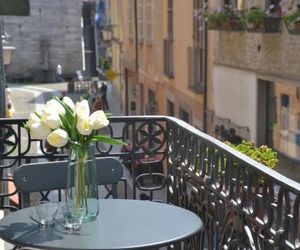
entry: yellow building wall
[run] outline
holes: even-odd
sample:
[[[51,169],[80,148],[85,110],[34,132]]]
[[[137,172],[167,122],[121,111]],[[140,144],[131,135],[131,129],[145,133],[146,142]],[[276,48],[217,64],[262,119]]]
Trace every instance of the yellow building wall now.
[[[128,11],[129,0],[122,0],[122,30],[123,34],[122,57],[122,67],[129,69],[128,87],[129,93],[129,103],[135,100],[138,114],[143,114],[142,102],[146,107],[149,101],[148,94],[149,89],[155,92],[157,105],[155,114],[167,115],[166,105],[168,99],[174,103],[175,107],[175,116],[179,117],[179,112],[181,108],[189,113],[190,120],[189,122],[199,128],[203,128],[203,98],[202,94],[196,94],[192,91],[188,89],[188,47],[193,47],[193,0],[174,0],[173,24],[174,30],[174,79],[168,78],[164,75],[163,63],[164,59],[163,40],[168,38],[167,29],[167,15],[168,11],[167,0],[152,0],[152,22],[153,38],[151,43],[141,42],[138,43],[138,55],[139,69],[138,80],[136,79],[135,66],[136,61],[135,42],[134,17],[131,23],[133,32],[132,36],[129,35],[129,27],[130,19]],[[146,6],[144,6],[144,21],[146,19]],[[143,84],[143,93],[141,93],[140,83]],[[146,22],[144,22],[144,37],[146,29]],[[134,96],[132,92],[137,93]]]
[[[173,28],[174,30],[174,79],[169,79],[164,77],[166,97],[164,101],[166,106],[166,98],[175,100],[175,115],[179,117],[180,108],[184,109],[185,111],[189,113],[190,123],[191,124],[201,129],[203,126],[203,94],[196,94],[188,89],[188,52],[187,54],[188,47],[193,47],[193,0],[188,0],[184,1],[178,0],[174,0]],[[167,38],[167,5],[164,5],[164,16],[164,38]],[[163,111],[166,112],[165,108]]]

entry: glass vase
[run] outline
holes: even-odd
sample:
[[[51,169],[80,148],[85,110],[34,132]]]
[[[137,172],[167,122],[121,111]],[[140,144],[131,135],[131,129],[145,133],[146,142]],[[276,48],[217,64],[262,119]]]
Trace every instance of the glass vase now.
[[[94,143],[90,142],[82,145],[78,143],[71,143],[70,147],[70,151],[68,165],[66,201],[66,204],[71,204],[68,206],[71,211],[68,213],[72,215],[72,214],[76,215],[80,209],[85,208],[85,214],[83,220],[83,222],[91,221],[95,219],[99,212],[98,195],[97,176],[96,171],[96,165],[94,153]]]

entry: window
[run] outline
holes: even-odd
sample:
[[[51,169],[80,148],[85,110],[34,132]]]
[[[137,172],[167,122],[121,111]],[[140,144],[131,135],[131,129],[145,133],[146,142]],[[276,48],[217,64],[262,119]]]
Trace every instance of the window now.
[[[156,112],[156,96],[154,91],[150,89],[148,89],[148,110],[147,114],[154,115]]]
[[[167,100],[167,115],[170,116],[174,116],[175,114],[175,112],[174,103],[168,99]]]
[[[224,0],[224,4],[223,8],[226,4],[228,6],[232,6],[234,8],[238,10],[242,10],[245,9],[245,0]]]
[[[145,0],[147,1],[146,4],[146,43],[151,45],[153,37],[152,22],[153,17],[152,16],[152,0]]]
[[[279,4],[281,0],[267,0],[266,3],[266,9],[268,9],[270,5],[277,6],[279,6]]]
[[[281,129],[284,130],[288,130],[289,128],[289,95],[285,94],[281,94],[281,108],[280,121]]]
[[[143,10],[144,12],[144,7],[143,0],[139,0],[137,1],[138,7],[138,41],[139,43],[143,43],[144,29],[144,15]]]
[[[179,118],[184,121],[188,123],[189,123],[189,113],[183,109],[181,108],[180,107],[179,114]]]
[[[188,85],[187,87],[194,92],[198,94],[202,92],[203,87],[204,69],[205,66],[204,61],[204,56],[205,36],[204,29],[205,21],[203,15],[196,15],[192,15],[193,21],[193,47],[189,47],[187,51],[188,61]],[[193,0],[193,13],[201,13],[204,8],[204,0]]]
[[[204,29],[201,29],[202,25],[201,26],[202,18],[200,16],[196,16],[192,15],[193,19],[193,37],[194,41],[198,41],[200,40],[200,36],[202,32],[200,32]],[[199,12],[201,7],[200,4],[200,0],[193,0],[193,9],[194,13]]]
[[[141,82],[140,84],[140,114],[143,115],[144,115],[145,111],[144,110],[144,86]]]

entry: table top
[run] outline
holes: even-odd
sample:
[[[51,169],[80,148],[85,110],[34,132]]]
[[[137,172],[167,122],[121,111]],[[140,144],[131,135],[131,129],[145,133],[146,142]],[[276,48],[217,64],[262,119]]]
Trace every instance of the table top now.
[[[62,225],[57,224],[52,228],[41,230],[36,223],[29,218],[29,214],[33,208],[27,208],[11,213],[3,218],[0,222],[0,237],[8,242],[16,245],[34,247],[42,249],[65,249],[80,250],[87,249],[91,250],[112,249],[140,249],[150,247],[157,247],[166,245],[183,240],[199,232],[202,227],[202,221],[197,215],[188,210],[175,206],[167,204],[148,201],[134,200],[107,199],[105,200],[99,200],[99,214],[95,221],[84,223],[81,230],[75,233],[71,233],[65,230]]]

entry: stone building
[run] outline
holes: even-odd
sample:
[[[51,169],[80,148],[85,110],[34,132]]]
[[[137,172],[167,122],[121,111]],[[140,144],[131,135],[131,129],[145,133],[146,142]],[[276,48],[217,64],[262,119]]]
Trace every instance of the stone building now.
[[[83,64],[82,13],[82,0],[54,0],[48,1],[34,0],[30,0],[30,16],[23,17],[7,16],[3,17],[4,23],[4,29],[10,36],[12,45],[17,48],[13,51],[11,64],[7,67],[6,72],[8,79],[17,80],[31,79],[37,82],[54,81],[56,67],[57,63],[62,65],[64,75],[73,75],[77,69],[83,70]]]
[[[265,144],[273,148],[279,153],[281,160],[278,170],[299,181],[300,177],[298,168],[300,156],[300,97],[299,93],[300,83],[300,57],[299,53],[300,39],[299,33],[291,32],[285,24],[283,17],[284,13],[279,5],[279,1],[268,0],[264,1],[258,0],[220,1],[209,1],[209,10],[224,10],[224,3],[229,2],[237,9],[243,12],[248,12],[255,7],[269,13],[270,6],[280,11],[272,13],[272,27],[265,24],[258,29],[247,24],[243,29],[238,30],[230,28],[209,29],[209,35],[213,48],[213,53],[210,67],[212,72],[213,86],[214,112],[216,116],[221,117],[248,130],[249,139],[259,145]]]

